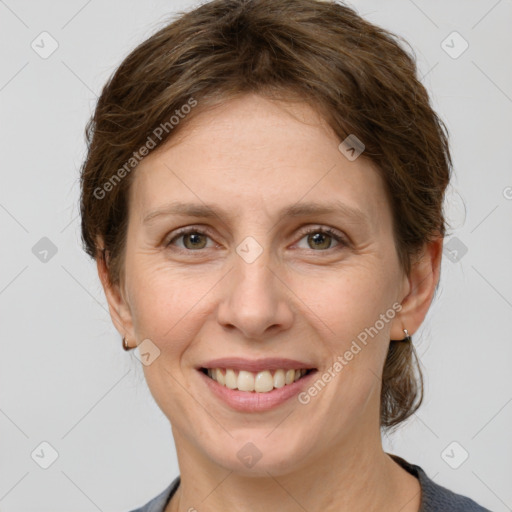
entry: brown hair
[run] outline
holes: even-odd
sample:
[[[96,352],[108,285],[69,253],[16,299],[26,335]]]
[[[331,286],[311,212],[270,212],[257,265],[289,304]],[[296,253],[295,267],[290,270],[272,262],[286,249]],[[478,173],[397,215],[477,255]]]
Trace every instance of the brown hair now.
[[[85,250],[93,258],[106,258],[110,282],[117,285],[122,279],[129,192],[135,166],[148,149],[159,147],[202,111],[245,93],[257,93],[269,99],[306,102],[319,112],[342,141],[351,133],[366,145],[362,157],[372,160],[382,174],[391,203],[395,243],[400,263],[405,273],[409,274],[412,259],[430,241],[445,234],[445,221],[442,208],[445,189],[449,182],[451,166],[447,129],[430,105],[428,93],[417,77],[415,59],[400,46],[401,38],[364,20],[352,9],[339,3],[314,0],[214,0],[188,12],[180,12],[177,18],[134,49],[122,63],[105,86],[86,130],[88,153],[81,171],[81,195],[82,235]],[[391,341],[383,372],[380,419],[383,428],[396,426],[416,411],[423,399],[423,381],[413,344]],[[98,246],[98,236],[103,239],[104,247]]]

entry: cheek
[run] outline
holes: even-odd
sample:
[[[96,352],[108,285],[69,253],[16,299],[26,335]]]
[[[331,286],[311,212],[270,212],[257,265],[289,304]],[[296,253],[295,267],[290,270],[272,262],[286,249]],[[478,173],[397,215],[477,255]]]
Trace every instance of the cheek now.
[[[388,272],[384,269],[377,266],[363,265],[353,265],[339,270],[331,275],[329,280],[321,287],[315,286],[313,281],[302,285],[302,297],[309,297],[305,301],[326,325],[330,336],[335,339],[349,341],[375,324],[381,314],[385,315],[392,306],[393,302],[395,284],[393,280],[392,272]],[[379,321],[378,330],[386,331],[390,327],[388,322],[383,327]],[[324,292],[320,293],[323,288]]]
[[[325,380],[330,379],[323,390],[321,383],[317,386],[320,390],[317,395],[324,396],[315,402],[316,412],[322,416],[329,416],[333,426],[328,429],[334,439],[338,435],[340,427],[349,429],[360,421],[361,417],[376,407],[379,399],[380,377],[387,350],[391,322],[395,315],[391,290],[392,281],[387,273],[374,269],[353,267],[329,282],[328,292],[322,295],[317,291],[309,296],[315,299],[310,309],[318,313],[319,319],[316,323],[325,335],[322,341],[329,356],[326,360],[327,367],[323,373]]]
[[[182,345],[194,337],[196,329],[200,328],[201,322],[198,317],[201,313],[201,302],[219,279],[214,273],[198,272],[193,272],[189,269],[181,272],[174,269],[167,263],[155,263],[154,258],[146,257],[134,258],[130,273],[129,285],[130,303],[134,328],[137,336],[141,340],[147,338],[151,339],[162,351],[169,351],[178,352],[183,349]]]
[[[326,293],[322,294],[304,287],[303,291],[315,300],[311,304],[306,301],[313,311],[317,312],[321,322],[316,323],[328,326],[321,329],[326,333],[324,340],[332,366],[337,360],[338,364],[330,368],[330,373],[335,375],[332,379],[333,401],[339,403],[339,411],[349,409],[355,414],[364,408],[378,385],[388,347],[390,326],[397,313],[392,307],[394,303],[395,275],[375,259],[375,265],[361,265],[343,269],[329,282]]]

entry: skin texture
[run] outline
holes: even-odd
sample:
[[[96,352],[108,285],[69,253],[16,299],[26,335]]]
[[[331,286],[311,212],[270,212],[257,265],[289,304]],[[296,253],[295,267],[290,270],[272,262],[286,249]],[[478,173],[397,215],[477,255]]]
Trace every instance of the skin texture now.
[[[401,271],[393,239],[391,210],[380,174],[364,154],[351,162],[337,149],[340,141],[312,108],[303,103],[285,104],[250,94],[200,114],[171,141],[145,158],[136,169],[131,194],[124,277],[120,287],[110,287],[102,262],[97,265],[115,326],[131,347],[149,338],[162,352],[152,364],[143,367],[152,396],[170,421],[176,446],[182,482],[166,511],[269,511],[351,511],[386,510],[419,511],[420,489],[417,479],[401,468],[382,449],[379,422],[380,379],[390,339],[404,338],[403,328],[414,334],[427,314],[439,276],[442,238],[428,245],[408,276]],[[349,348],[352,340],[398,302],[403,308],[307,405],[293,399],[265,413],[238,413],[211,394],[195,367],[212,358],[234,356],[249,358],[282,357],[308,362],[322,373]],[[278,214],[283,207],[310,201],[326,203],[336,199],[365,213],[366,224],[336,213],[292,218]],[[175,216],[159,217],[145,225],[142,220],[151,211],[173,200],[212,205],[226,210],[226,217],[202,218]],[[264,250],[250,265],[235,250],[250,235]],[[252,468],[244,467],[236,453],[248,442],[255,444],[263,456]],[[304,227],[335,229],[349,239],[346,245],[328,237],[318,240],[303,233]],[[187,226],[210,232],[196,239],[185,236],[173,240],[177,229]]]

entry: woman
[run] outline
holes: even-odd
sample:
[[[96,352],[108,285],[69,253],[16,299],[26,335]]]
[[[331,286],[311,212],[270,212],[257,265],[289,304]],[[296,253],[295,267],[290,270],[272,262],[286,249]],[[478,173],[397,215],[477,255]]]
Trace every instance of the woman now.
[[[445,225],[442,209],[444,192],[450,177],[451,161],[446,128],[430,106],[427,92],[417,78],[414,60],[400,47],[393,35],[365,21],[347,6],[313,0],[215,0],[181,16],[144,42],[128,56],[105,87],[88,128],[88,154],[82,170],[82,234],[86,251],[95,259],[114,323],[127,350],[137,347],[150,391],[171,424],[181,474],[158,496],[137,511],[338,511],[377,510],[409,512],[441,510],[482,511],[483,507],[434,483],[420,467],[382,451],[381,430],[395,428],[417,410],[422,400],[422,380],[411,339],[426,316],[438,283]]]

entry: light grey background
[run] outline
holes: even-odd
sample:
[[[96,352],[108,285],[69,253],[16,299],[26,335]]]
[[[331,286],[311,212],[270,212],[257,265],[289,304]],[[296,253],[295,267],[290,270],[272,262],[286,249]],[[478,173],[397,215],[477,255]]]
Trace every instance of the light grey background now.
[[[175,10],[192,7],[193,2],[97,0],[52,1],[0,0],[0,104],[1,108],[0,271],[0,512],[126,511],[155,497],[178,473],[170,426],[148,392],[140,365],[133,352],[125,353],[110,319],[94,263],[81,251],[78,214],[79,170],[85,151],[83,131],[103,84],[129,51],[163,25]],[[446,202],[455,240],[445,240],[459,252],[444,255],[440,291],[420,331],[414,337],[426,376],[426,399],[420,411],[394,436],[384,439],[385,449],[423,467],[431,478],[454,491],[471,497],[493,511],[512,511],[512,347],[510,329],[512,317],[512,133],[511,0],[450,1],[402,0],[355,0],[350,3],[364,17],[405,37],[416,51],[421,76],[450,132],[455,174]],[[45,30],[58,42],[58,49],[45,60],[30,47],[33,40],[43,52],[40,33]],[[45,236],[58,250],[43,263],[31,250]],[[58,459],[46,470],[37,465],[51,452],[40,443],[47,442],[58,452]],[[453,58],[463,43],[455,31],[470,45],[459,57]],[[470,457],[456,469],[449,467],[460,463],[466,450]],[[51,40],[45,39],[45,52],[51,47]]]

